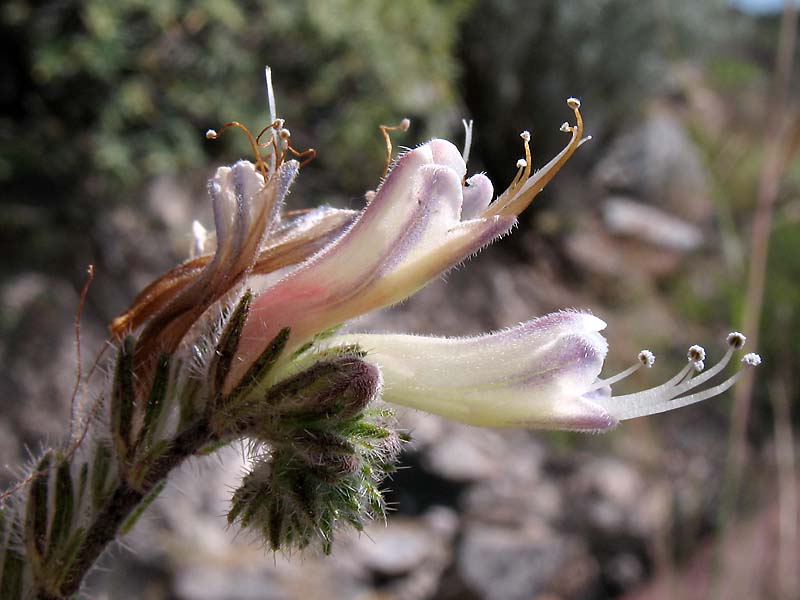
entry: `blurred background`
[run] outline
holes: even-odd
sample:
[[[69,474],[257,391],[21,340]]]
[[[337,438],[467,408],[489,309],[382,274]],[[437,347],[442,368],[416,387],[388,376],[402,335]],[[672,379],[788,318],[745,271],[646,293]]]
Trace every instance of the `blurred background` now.
[[[88,263],[97,272],[83,313],[82,338],[86,365],[106,337],[106,325],[149,280],[188,256],[192,219],[213,225],[204,182],[217,166],[251,155],[242,135],[207,141],[203,132],[235,118],[257,130],[268,120],[262,67],[272,66],[279,114],[287,119],[296,148],[316,147],[319,157],[304,169],[289,200],[293,209],[328,203],[358,209],[381,175],[385,152],[377,126],[411,118],[412,129],[394,140],[411,147],[435,135],[461,141],[461,117],[476,120],[470,172],[485,170],[500,190],[513,178],[524,128],[532,131],[535,166],[541,166],[567,142],[558,125],[572,117],[564,98],[581,97],[591,143],[585,145],[521,219],[519,230],[400,306],[361,319],[351,329],[464,335],[499,328],[563,307],[588,308],[608,322],[609,374],[629,365],[642,347],[657,352],[657,367],[630,382],[631,390],[662,382],[681,366],[690,343],[706,345],[711,363],[722,354],[726,332],[740,328],[765,360],[754,381],[745,379],[731,394],[680,411],[634,421],[605,436],[475,429],[419,413],[401,412],[401,423],[412,435],[400,469],[386,485],[394,511],[362,536],[340,535],[332,558],[270,556],[258,543],[223,527],[227,493],[240,475],[241,453],[236,449],[178,472],[149,515],[90,579],[91,597],[165,599],[382,598],[499,599],[800,598],[796,438],[800,336],[800,127],[796,4],[759,0],[406,0],[273,1],[187,0],[5,0],[0,8],[0,450],[0,484],[12,482],[29,449],[63,434],[75,373],[74,318]]]

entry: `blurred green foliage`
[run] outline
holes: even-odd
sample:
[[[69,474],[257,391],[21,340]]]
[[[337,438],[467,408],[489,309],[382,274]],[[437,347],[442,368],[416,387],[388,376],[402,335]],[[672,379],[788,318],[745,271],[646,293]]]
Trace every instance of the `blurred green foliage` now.
[[[0,180],[5,186],[3,230],[41,227],[49,222],[91,224],[97,210],[114,203],[155,175],[204,173],[211,158],[225,162],[251,153],[243,136],[231,132],[216,143],[204,139],[205,130],[235,119],[258,131],[269,120],[262,72],[265,64],[273,66],[279,115],[287,119],[296,147],[315,146],[320,152],[314,170],[336,176],[335,188],[357,195],[376,185],[385,153],[377,126],[411,116],[417,139],[429,130],[440,130],[455,116],[457,67],[453,50],[456,31],[470,4],[462,0],[389,2],[378,0],[337,0],[329,2],[261,0],[241,3],[227,0],[122,0],[48,1],[34,4],[25,0],[7,0],[0,10],[3,82],[0,88]]]

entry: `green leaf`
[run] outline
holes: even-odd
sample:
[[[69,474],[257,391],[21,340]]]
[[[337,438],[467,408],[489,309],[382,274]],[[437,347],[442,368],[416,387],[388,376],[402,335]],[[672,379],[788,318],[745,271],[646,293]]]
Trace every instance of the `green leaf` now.
[[[7,547],[3,564],[2,575],[0,582],[0,597],[4,600],[21,600],[23,589],[25,562],[22,555],[10,547]]]
[[[262,383],[279,358],[288,341],[291,329],[287,327],[281,330],[269,344],[265,350],[248,370],[246,374],[232,392],[220,402],[220,408],[235,409]]]
[[[50,532],[49,548],[47,554],[49,560],[56,552],[61,545],[70,535],[75,505],[74,489],[70,465],[66,460],[62,460],[56,472],[55,493],[55,507]]]
[[[40,460],[36,467],[34,477],[30,484],[25,517],[25,536],[28,548],[32,557],[42,561],[44,557],[47,537],[48,523],[48,492],[51,470],[52,452],[48,451]]]
[[[146,404],[142,430],[138,444],[143,444],[149,446],[157,431],[160,424],[160,419],[167,400],[166,396],[169,381],[170,365],[170,356],[162,353],[159,357],[150,393]]]
[[[133,369],[133,364],[135,344],[135,338],[129,335],[123,342],[119,349],[112,390],[110,407],[111,419],[111,433],[118,456],[122,464],[127,463],[131,446],[131,429],[134,410],[135,396]]]
[[[219,402],[219,398],[237,350],[242,331],[249,311],[253,296],[251,291],[247,290],[244,294],[229,318],[215,350],[215,355],[209,370],[209,381],[212,397],[215,403]]]
[[[107,487],[107,483],[112,464],[112,456],[110,448],[103,441],[97,443],[92,459],[90,488],[92,507],[95,511],[99,511],[106,501],[108,492]]]

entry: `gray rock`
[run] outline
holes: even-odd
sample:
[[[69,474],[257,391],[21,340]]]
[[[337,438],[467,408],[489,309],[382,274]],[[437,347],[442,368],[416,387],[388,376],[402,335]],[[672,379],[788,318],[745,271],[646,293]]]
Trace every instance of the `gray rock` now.
[[[466,528],[458,553],[457,564],[458,573],[465,586],[474,596],[488,600],[529,600],[549,594],[575,597],[585,590],[596,574],[596,566],[581,543],[572,538],[558,534],[543,524],[529,524],[525,527],[511,528],[474,524]]]

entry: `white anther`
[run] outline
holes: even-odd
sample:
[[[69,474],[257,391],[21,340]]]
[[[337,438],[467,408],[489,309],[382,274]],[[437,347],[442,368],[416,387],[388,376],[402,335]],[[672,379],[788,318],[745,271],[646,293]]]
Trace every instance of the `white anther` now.
[[[642,350],[638,355],[638,359],[642,365],[647,366],[645,367],[651,368],[655,361],[655,355],[649,350]]]
[[[525,130],[520,135],[521,138],[526,142],[530,142],[531,138],[531,135],[529,131]]]
[[[289,139],[291,137],[291,133],[290,129],[280,128],[279,133],[280,138],[285,141]]]
[[[218,135],[215,129],[208,129],[206,133],[205,132],[205,137],[208,139],[215,139]]]
[[[572,127],[570,126],[568,122],[563,122],[560,128],[560,131],[567,133],[571,132],[572,131]]]
[[[732,347],[738,349],[744,346],[746,340],[746,336],[739,332],[731,332],[726,339],[727,344]]]
[[[699,360],[692,362],[693,369],[697,372],[701,372],[705,369],[705,365],[703,360]]]
[[[688,349],[687,356],[688,360],[695,362],[699,362],[704,361],[706,357],[706,353],[703,347],[697,345],[693,345]]]
[[[411,123],[410,119],[406,118],[403,118],[400,123],[399,126],[400,130],[405,131],[407,131],[410,127]]]
[[[580,108],[581,104],[580,100],[574,97],[571,97],[567,99],[567,103],[570,108],[574,110],[576,110]]]
[[[527,167],[527,161],[523,158],[522,158],[517,161],[516,166],[521,169]]]
[[[742,358],[741,362],[748,366],[757,366],[761,364],[762,360],[759,354],[753,353],[748,353]]]

